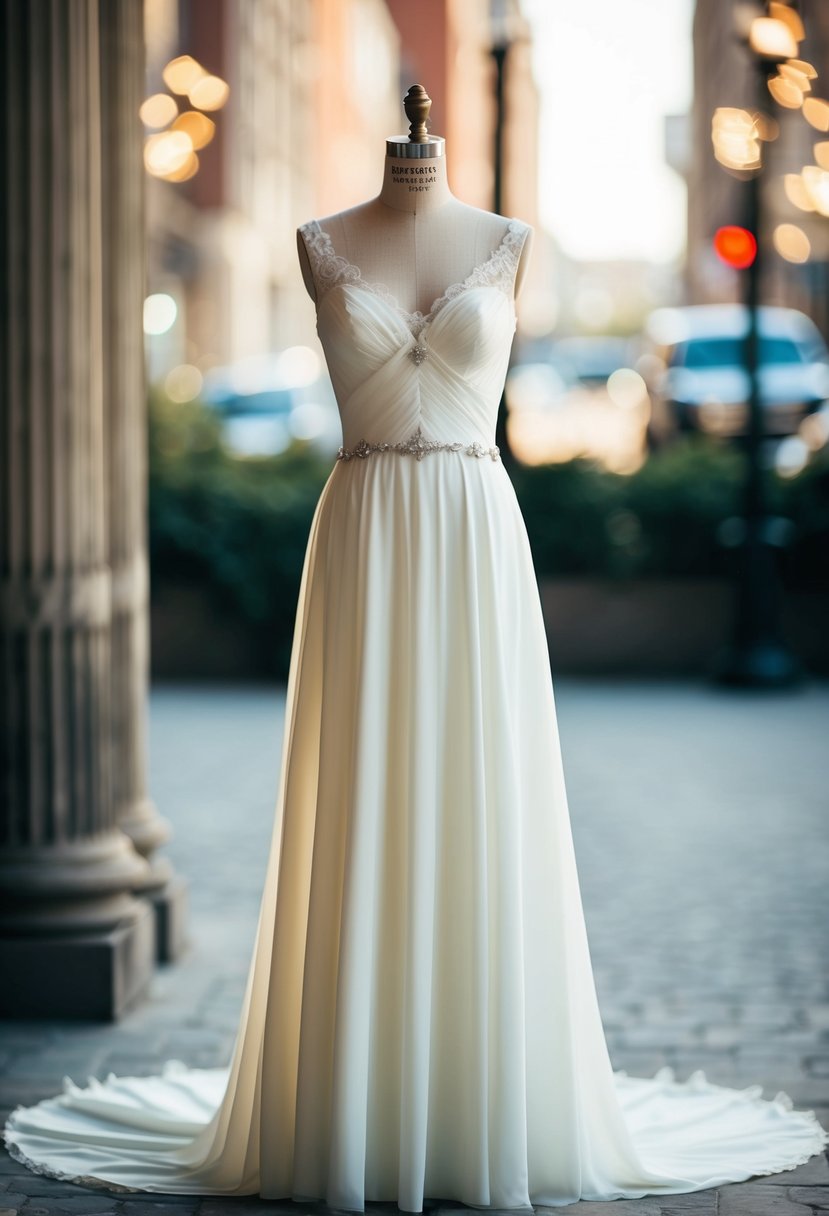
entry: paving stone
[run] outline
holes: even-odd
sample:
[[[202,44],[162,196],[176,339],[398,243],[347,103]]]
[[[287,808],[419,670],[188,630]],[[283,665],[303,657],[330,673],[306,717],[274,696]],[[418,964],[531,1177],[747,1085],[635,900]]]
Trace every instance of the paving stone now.
[[[64,1213],[68,1216],[105,1216],[116,1211],[115,1200],[111,1197],[82,1197],[72,1198],[66,1197],[56,1200],[54,1204],[54,1211]],[[25,1213],[29,1212],[30,1208],[24,1208]],[[41,1202],[39,1198],[37,1202],[39,1206]]]
[[[637,1200],[624,1200],[618,1199],[613,1201],[612,1216],[649,1216],[662,1216],[662,1208],[660,1202],[650,1197]],[[562,1207],[536,1207],[534,1212],[554,1215],[560,1213],[571,1213],[575,1216],[610,1216],[607,1202],[580,1201],[579,1203]],[[510,1216],[516,1216],[514,1210]]]
[[[705,1026],[702,1035],[702,1043],[704,1048],[732,1048],[741,1044],[744,1040],[744,1036],[737,1026]]]
[[[811,1216],[811,1206],[807,1203],[799,1202],[789,1197],[785,1189],[779,1186],[750,1183],[742,1183],[721,1187],[719,1191],[719,1216]]]
[[[122,1198],[121,1202],[150,1202],[172,1206],[192,1206],[204,1201],[204,1196],[161,1192],[146,1192],[131,1198]]]
[[[199,1200],[197,1196],[191,1197],[189,1202],[184,1204],[173,1204],[167,1201],[167,1196],[159,1196],[159,1201],[154,1201],[151,1196],[143,1196],[138,1200],[130,1200],[122,1202],[118,1210],[124,1216],[186,1216],[195,1215],[199,1210]],[[224,1210],[225,1216],[229,1216],[233,1209],[227,1205]]]
[[[64,1198],[71,1199],[81,1198],[100,1199],[101,1195],[99,1188],[90,1188],[68,1182],[61,1181],[28,1171],[25,1175],[18,1175],[16,1182],[18,1189],[29,1197],[38,1197],[42,1196],[57,1201]],[[112,1204],[112,1198],[104,1196],[108,1201]]]
[[[19,1162],[12,1158],[6,1149],[2,1140],[0,1140],[0,1177],[7,1175],[18,1175],[22,1173],[24,1168]],[[5,1124],[5,1118],[1,1121]]]
[[[819,1208],[829,1208],[829,1186],[817,1186],[806,1187],[799,1186],[786,1189],[788,1196],[795,1202],[810,1204]]]
[[[809,1055],[804,1057],[803,1062],[804,1069],[810,1076],[829,1080],[829,1053],[821,1055]]]
[[[241,1198],[237,1199],[210,1198],[202,1201],[198,1211],[198,1216],[316,1216],[316,1213],[332,1214],[337,1210],[328,1206],[284,1201],[262,1200]],[[399,1215],[399,1211],[394,1204],[394,1211]]]
[[[807,1016],[810,1023],[816,1029],[829,1030],[829,1003],[813,1003],[807,1011]]]
[[[661,1212],[662,1216],[684,1216],[692,1213],[696,1216],[717,1216],[718,1208],[718,1194],[716,1188],[703,1191],[660,1198]]]
[[[740,1088],[761,1082],[767,1099],[783,1088],[800,1109],[813,1109],[826,1126],[829,1119],[829,942],[827,938],[829,843],[824,824],[823,726],[829,706],[829,682],[779,700],[730,696],[700,683],[556,679],[556,698],[576,853],[601,1011],[615,1067],[646,1078],[668,1063],[682,1080],[701,1067],[710,1081]],[[192,884],[190,947],[180,961],[157,970],[147,999],[117,1024],[0,1022],[0,1113],[56,1094],[63,1075],[147,1074],[175,1056],[197,1066],[226,1063],[233,1047],[258,915],[278,777],[273,742],[281,737],[284,689],[213,689],[166,685],[151,695],[150,785],[157,803],[176,831],[164,851]],[[829,1185],[825,1157],[817,1156],[796,1170],[720,1189],[722,1216],[802,1216]],[[230,1216],[333,1215],[331,1209],[286,1201],[144,1194],[109,1201],[119,1216]],[[26,1195],[25,1212],[61,1213],[65,1203],[101,1195],[70,1184],[70,1197],[53,1180],[38,1194],[37,1178],[0,1152],[0,1204],[15,1205],[9,1196]],[[547,1209],[599,1216],[659,1216],[716,1210],[717,1191]],[[430,1215],[469,1211],[453,1201],[425,1203]],[[367,1216],[400,1216],[396,1204],[367,1205]],[[702,758],[689,772],[688,755]]]

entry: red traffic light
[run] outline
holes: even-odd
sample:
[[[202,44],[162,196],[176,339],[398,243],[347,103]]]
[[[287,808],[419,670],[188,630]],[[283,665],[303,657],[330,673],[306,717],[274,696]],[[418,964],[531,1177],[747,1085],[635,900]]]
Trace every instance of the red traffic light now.
[[[742,226],[730,225],[721,227],[716,231],[713,241],[715,251],[722,261],[736,269],[744,269],[750,266],[755,260],[757,249],[756,239],[752,232]]]

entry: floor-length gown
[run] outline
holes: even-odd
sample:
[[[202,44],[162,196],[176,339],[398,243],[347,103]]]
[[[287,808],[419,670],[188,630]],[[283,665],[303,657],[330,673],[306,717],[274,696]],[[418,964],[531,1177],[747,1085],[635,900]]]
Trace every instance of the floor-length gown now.
[[[317,287],[317,325],[341,413],[344,443],[318,500],[307,542],[289,675],[280,787],[256,936],[232,1059],[226,1068],[195,1069],[171,1059],[158,1076],[96,1079],[11,1114],[4,1133],[9,1152],[36,1172],[110,1189],[314,1199],[357,1211],[374,1199],[417,1213],[429,1197],[503,1209],[690,1191],[790,1169],[821,1150],[828,1138],[811,1111],[795,1111],[785,1094],[764,1100],[760,1086],[739,1090],[713,1085],[699,1072],[679,1082],[667,1068],[646,1079],[613,1072],[600,1019],[577,878],[541,603],[523,518],[493,437],[516,321],[513,281],[529,226],[512,218],[492,255],[421,313],[406,313],[387,287],[365,281],[315,220],[301,227]]]

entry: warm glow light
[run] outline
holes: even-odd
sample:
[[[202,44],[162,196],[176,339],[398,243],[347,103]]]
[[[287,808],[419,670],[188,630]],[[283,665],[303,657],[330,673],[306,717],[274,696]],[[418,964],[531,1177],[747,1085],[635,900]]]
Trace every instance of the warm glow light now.
[[[188,55],[182,55],[168,62],[163,70],[162,75],[165,83],[171,92],[178,94],[188,94],[200,79],[207,75],[205,69],[192,57]]]
[[[139,115],[145,126],[155,129],[160,129],[167,126],[175,117],[178,111],[175,100],[168,94],[162,93],[156,93],[146,99],[140,108]]]
[[[573,394],[572,399],[558,410],[545,412],[519,411],[508,414],[507,431],[511,448],[519,462],[528,465],[567,461],[579,456],[587,456],[599,462],[607,469],[621,473],[632,473],[643,464],[646,452],[644,435],[646,416],[635,411],[620,410],[603,394]]]
[[[168,332],[175,322],[177,315],[177,306],[173,297],[166,293],[158,293],[147,296],[144,303],[143,318],[144,332],[149,335],[158,335]]]
[[[808,75],[795,65],[794,60],[786,63],[781,63],[778,68],[778,72],[780,76],[789,80],[796,86],[801,93],[805,93],[811,91],[811,85]]]
[[[801,175],[792,173],[786,173],[783,178],[785,192],[788,199],[792,204],[801,210],[808,211],[815,211],[815,205],[811,198]]]
[[[805,232],[795,224],[783,223],[776,226],[773,233],[773,242],[776,250],[785,260],[795,263],[803,263],[808,260],[811,250],[810,242]]]
[[[829,173],[816,165],[803,167],[801,175],[806,189],[816,211],[823,215],[829,216]]]
[[[766,142],[772,141],[778,138],[780,130],[779,124],[775,118],[760,111],[754,113],[753,117],[759,138]]]
[[[302,345],[285,348],[279,355],[277,362],[277,372],[283,378],[284,382],[297,386],[303,386],[311,384],[320,374],[320,360],[318,354],[310,347]]]
[[[755,117],[746,110],[732,107],[717,107],[712,117],[712,141],[716,159],[727,167],[737,169],[756,168],[760,163],[759,127]]]
[[[757,17],[752,21],[749,33],[749,44],[752,50],[759,55],[774,59],[789,59],[796,56],[798,50],[797,41],[788,23],[776,15],[775,17]],[[778,4],[778,8],[786,7]]]
[[[191,142],[188,135],[181,131],[170,131],[149,137],[145,142],[144,160],[147,170],[155,176],[164,177],[181,168],[187,161],[193,151]]]
[[[725,129],[746,134],[754,134],[754,121],[752,116],[747,110],[739,108],[722,106],[715,109],[712,119],[712,127],[716,129]]]
[[[199,167],[199,159],[197,154],[192,150],[188,157],[181,165],[167,173],[161,175],[164,180],[172,182],[182,182],[188,180],[195,175]]]
[[[820,131],[829,131],[829,101],[815,97],[809,97],[804,100],[803,107],[803,114],[807,121],[816,129]]]
[[[769,91],[777,103],[785,108],[796,109],[803,104],[803,93],[794,81],[778,74],[768,80],[768,87]]]
[[[201,371],[192,364],[181,364],[171,369],[167,374],[164,380],[164,388],[169,398],[176,403],[184,403],[195,399],[201,391],[203,380]]]
[[[736,269],[744,269],[752,264],[756,256],[757,244],[754,235],[748,230],[742,227],[734,225],[720,227],[716,232],[714,238],[714,249],[723,262]]]
[[[781,70],[785,66],[800,72],[809,79],[815,79],[818,74],[816,69],[812,64],[807,61],[799,59],[790,59],[786,65],[781,65]]]
[[[802,41],[805,36],[805,30],[801,19],[796,9],[781,0],[771,0],[769,7],[769,17],[787,27],[793,39],[797,42]]]
[[[632,368],[621,367],[614,370],[608,378],[606,386],[608,395],[613,403],[624,409],[635,409],[648,403],[648,397],[647,388],[644,380],[640,374]]]
[[[829,141],[819,141],[813,145],[813,150],[816,162],[823,169],[829,170]]]
[[[801,420],[798,429],[798,433],[811,450],[818,451],[829,441],[829,411],[825,406],[814,413],[808,414]]]
[[[215,123],[205,115],[195,110],[189,110],[179,115],[173,124],[172,130],[182,130],[189,136],[193,150],[198,150],[210,143],[215,133]]]
[[[226,102],[229,95],[229,85],[219,77],[214,75],[206,75],[197,81],[192,87],[187,90],[189,99],[192,105],[202,110],[214,111],[220,109]]]

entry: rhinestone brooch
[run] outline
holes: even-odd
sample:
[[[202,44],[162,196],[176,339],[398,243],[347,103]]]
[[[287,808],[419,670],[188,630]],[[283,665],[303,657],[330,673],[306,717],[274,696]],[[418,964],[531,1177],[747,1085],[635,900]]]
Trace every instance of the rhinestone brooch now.
[[[361,438],[352,450],[341,446],[337,454],[337,460],[349,460],[355,457],[363,459],[369,456],[372,452],[393,451],[400,453],[413,455],[420,461],[426,453],[442,450],[458,451],[464,449],[466,454],[480,458],[489,455],[493,461],[498,460],[500,452],[498,446],[484,447],[477,440],[465,445],[459,441],[448,443],[427,439],[419,426],[406,440],[394,443],[384,442],[373,443]]]
[[[409,357],[413,360],[415,364],[419,365],[427,358],[428,354],[427,348],[419,343],[416,343],[408,353]]]

